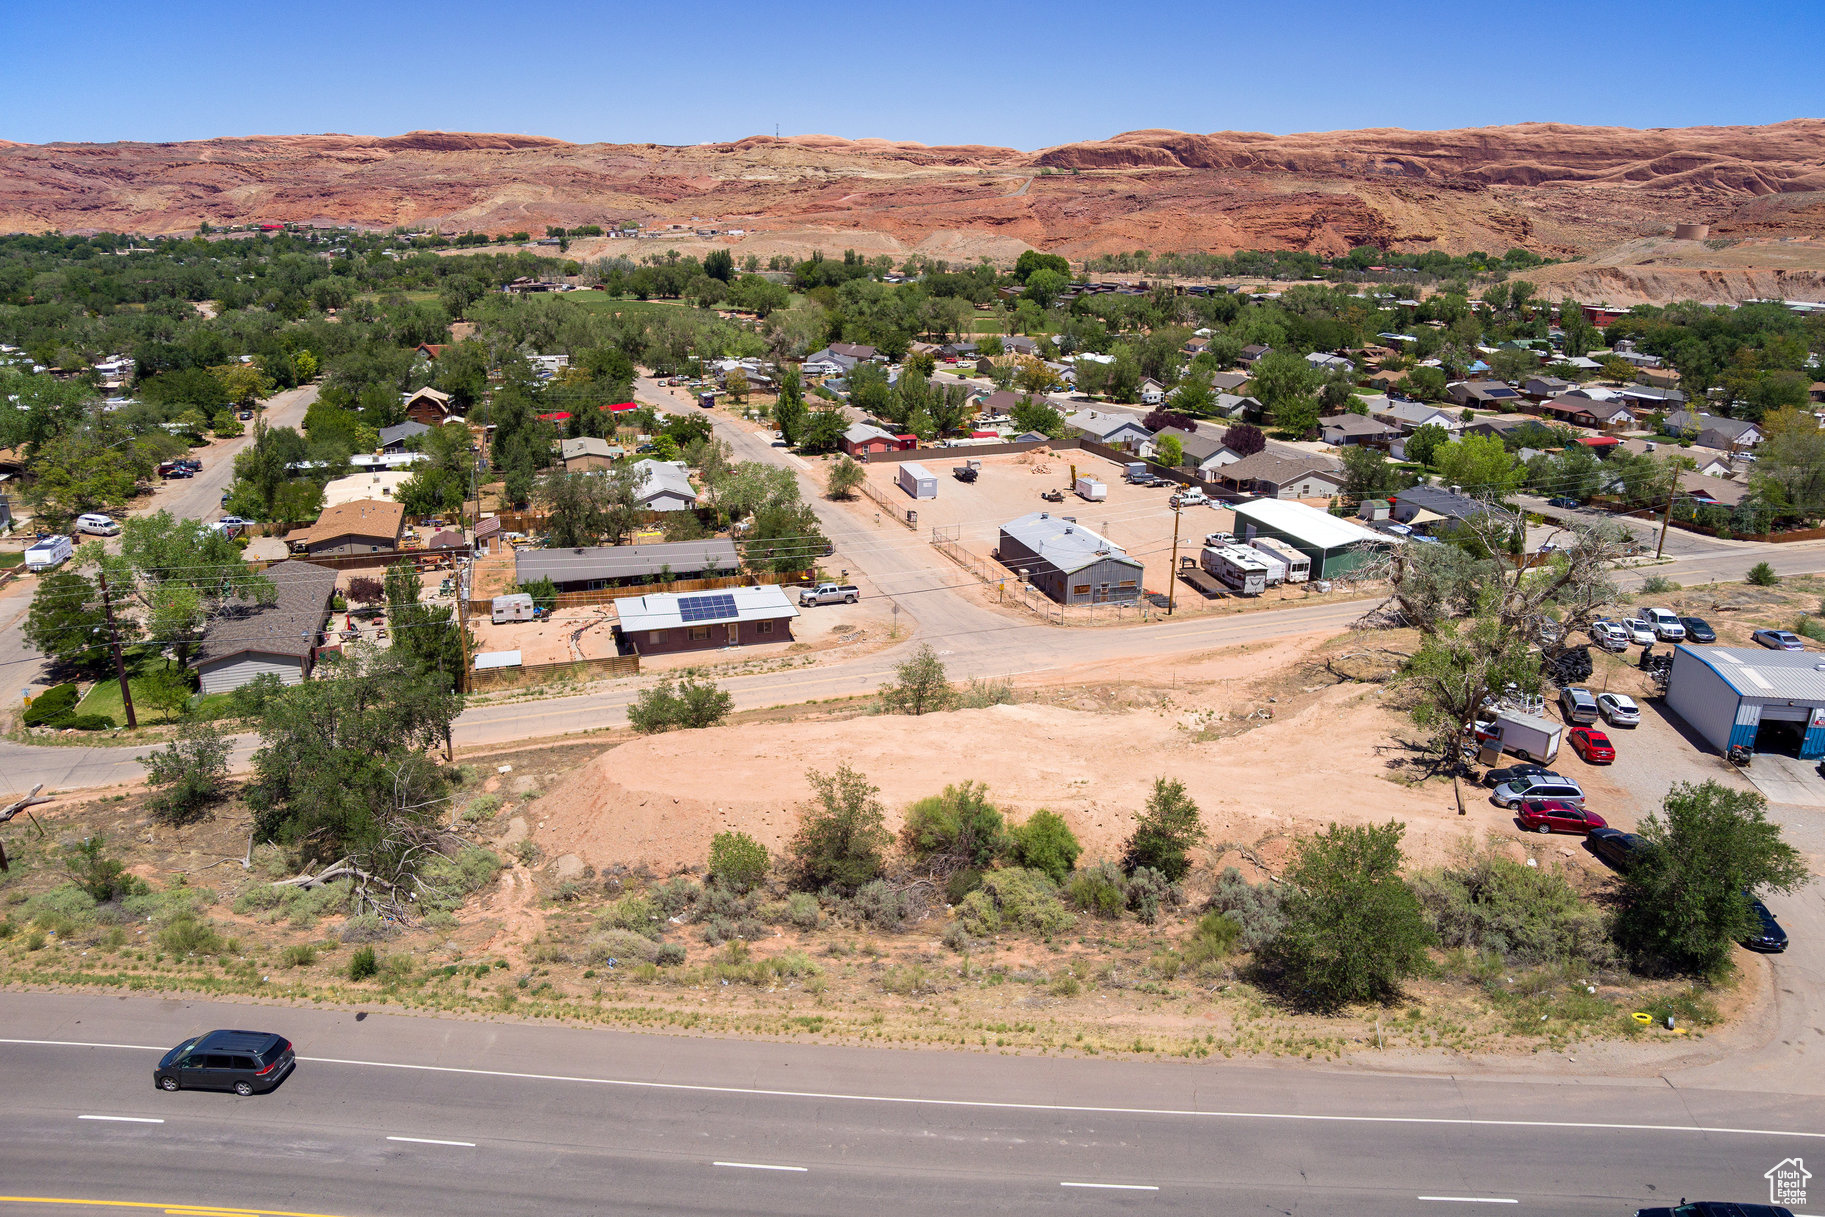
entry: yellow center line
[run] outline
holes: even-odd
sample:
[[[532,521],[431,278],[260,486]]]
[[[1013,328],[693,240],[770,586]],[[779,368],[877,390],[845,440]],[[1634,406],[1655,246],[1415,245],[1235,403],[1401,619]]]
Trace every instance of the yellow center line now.
[[[177,1217],[335,1217],[335,1215],[249,1208],[199,1205],[179,1202],[152,1202],[55,1197],[0,1196],[0,1204],[110,1208],[154,1210]]]

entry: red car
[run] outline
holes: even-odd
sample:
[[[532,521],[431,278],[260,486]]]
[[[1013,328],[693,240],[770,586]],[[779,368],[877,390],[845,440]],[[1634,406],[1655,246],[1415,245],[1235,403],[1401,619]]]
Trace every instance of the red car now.
[[[1606,822],[1597,814],[1577,808],[1568,803],[1551,799],[1523,799],[1516,810],[1517,818],[1524,828],[1542,833],[1561,832],[1586,834],[1593,829],[1607,827]]]
[[[1600,730],[1587,727],[1577,727],[1568,732],[1568,741],[1573,749],[1586,763],[1596,765],[1613,763],[1616,752],[1606,734]]]

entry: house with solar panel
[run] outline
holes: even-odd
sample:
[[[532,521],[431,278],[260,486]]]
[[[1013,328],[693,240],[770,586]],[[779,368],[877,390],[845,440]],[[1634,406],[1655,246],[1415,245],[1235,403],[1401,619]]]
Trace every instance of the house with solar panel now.
[[[619,621],[616,629],[623,650],[648,655],[792,641],[791,621],[800,614],[779,585],[762,585],[692,593],[656,593],[615,600]]]

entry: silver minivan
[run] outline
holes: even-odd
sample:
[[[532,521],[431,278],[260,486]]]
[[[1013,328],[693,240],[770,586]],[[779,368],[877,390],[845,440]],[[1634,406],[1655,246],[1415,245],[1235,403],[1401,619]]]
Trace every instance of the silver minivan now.
[[[1591,724],[1596,722],[1599,716],[1599,708],[1595,697],[1586,689],[1579,687],[1566,687],[1561,690],[1558,701],[1563,720],[1568,724]]]
[[[117,535],[120,531],[120,525],[109,516],[99,513],[86,513],[78,517],[76,523],[78,531],[88,535],[107,536]]]
[[[1575,780],[1554,774],[1534,774],[1498,786],[1490,797],[1499,806],[1512,809],[1524,799],[1551,799],[1561,801],[1580,808],[1584,807],[1585,793]]]

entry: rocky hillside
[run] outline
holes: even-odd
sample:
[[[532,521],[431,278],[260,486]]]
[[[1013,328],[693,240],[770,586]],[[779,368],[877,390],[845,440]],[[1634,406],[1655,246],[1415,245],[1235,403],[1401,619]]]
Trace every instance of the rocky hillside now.
[[[949,147],[813,136],[681,147],[568,143],[530,136],[419,132],[385,139],[339,135],[235,138],[171,144],[0,144],[0,230],[186,232],[201,222],[291,221],[503,231],[629,220],[742,228],[742,249],[763,254],[849,247],[868,252],[1007,257],[1029,245],[1078,256],[1111,251],[1291,247],[1332,254],[1364,242],[1399,249],[1496,250],[1519,244],[1552,255],[1583,255],[1670,233],[1674,222],[1708,222],[1717,241],[1773,242],[1825,232],[1825,120],[1798,120],[1765,127],[1635,130],[1539,124],[1441,132],[1378,130],[1287,135],[1142,131],[1031,152],[982,146]]]

